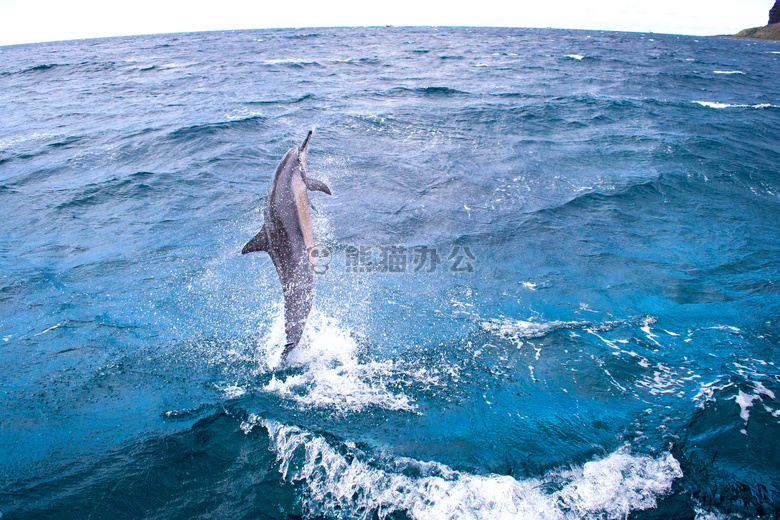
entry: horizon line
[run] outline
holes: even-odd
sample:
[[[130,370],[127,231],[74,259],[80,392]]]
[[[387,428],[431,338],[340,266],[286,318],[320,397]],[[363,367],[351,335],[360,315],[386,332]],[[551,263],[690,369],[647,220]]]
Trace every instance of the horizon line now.
[[[152,33],[133,33],[102,36],[91,36],[60,39],[0,44],[0,48],[27,45],[33,45],[121,38],[182,35],[191,34],[264,31],[348,29],[401,29],[412,28],[435,29],[504,29],[535,30],[570,31],[612,33],[642,34],[699,38],[718,38],[735,36],[728,34],[719,34],[697,35],[693,34],[656,32],[651,29],[646,31],[605,29],[590,29],[559,27],[482,25],[403,25],[387,24],[385,25],[302,26],[271,27],[192,30]],[[762,41],[773,41],[771,40],[758,40]]]

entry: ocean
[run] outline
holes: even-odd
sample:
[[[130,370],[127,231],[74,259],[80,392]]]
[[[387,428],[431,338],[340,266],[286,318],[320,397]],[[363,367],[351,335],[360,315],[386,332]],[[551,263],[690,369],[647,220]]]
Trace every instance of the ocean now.
[[[780,82],[778,43],[674,35],[531,29],[384,27],[268,30],[141,36],[0,47],[0,518],[11,518],[474,519],[716,519],[780,517]],[[308,174],[328,184],[333,195],[311,192],[316,300],[301,343],[283,364],[284,325],[282,288],[268,254],[240,255],[241,247],[260,229],[273,174],[283,154],[311,131]]]

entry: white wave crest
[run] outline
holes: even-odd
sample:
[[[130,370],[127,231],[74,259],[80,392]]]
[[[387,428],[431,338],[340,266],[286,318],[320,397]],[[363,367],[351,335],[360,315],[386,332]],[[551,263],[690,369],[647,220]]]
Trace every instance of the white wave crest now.
[[[570,470],[551,472],[542,479],[517,480],[509,476],[471,474],[454,470],[442,464],[398,457],[392,464],[368,463],[361,459],[366,457],[351,444],[345,444],[346,454],[334,448],[323,438],[295,427],[285,426],[274,421],[253,419],[268,430],[272,449],[276,454],[280,472],[285,481],[304,484],[302,502],[305,514],[365,519],[377,516],[380,520],[397,511],[404,511],[412,519],[535,519],[626,518],[631,511],[656,507],[658,497],[668,493],[674,480],[682,476],[679,462],[668,452],[656,458],[632,454],[627,445],[602,459],[592,461]],[[408,476],[409,470],[419,477]]]
[[[307,60],[300,58],[286,58],[282,59],[273,59],[259,60],[258,62],[263,64],[270,65],[276,65],[280,64],[287,65],[308,65],[317,64],[316,61]]]
[[[693,103],[698,104],[705,107],[717,109],[736,108],[752,108],[756,109],[773,108],[777,108],[777,105],[767,104],[758,104],[754,105],[742,104],[734,104],[714,102],[702,101],[693,101]]]
[[[554,330],[562,328],[568,325],[575,327],[584,325],[584,322],[564,322],[560,321],[542,322],[537,322],[505,318],[501,320],[495,319],[481,323],[483,329],[505,339],[517,341],[521,339],[536,338],[543,336]]]
[[[482,328],[504,339],[520,342],[525,339],[538,338],[560,329],[582,329],[595,331],[600,330],[610,330],[627,322],[619,321],[612,321],[597,323],[586,321],[561,321],[557,320],[546,322],[539,322],[509,318],[493,319],[481,323]],[[656,318],[649,317],[649,321]]]

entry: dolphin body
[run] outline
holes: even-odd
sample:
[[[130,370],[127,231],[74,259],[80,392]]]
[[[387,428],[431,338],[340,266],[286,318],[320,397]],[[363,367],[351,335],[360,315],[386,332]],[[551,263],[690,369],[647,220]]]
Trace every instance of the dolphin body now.
[[[285,302],[285,325],[287,342],[282,356],[283,360],[298,345],[313,303],[313,268],[309,262],[308,253],[313,245],[312,227],[309,212],[308,190],[325,192],[330,195],[331,191],[323,182],[307,177],[307,147],[312,133],[310,130],[301,147],[292,147],[284,156],[276,171],[265,211],[265,221],[261,230],[242,248],[242,254],[258,251],[266,251],[274,263],[282,285]]]

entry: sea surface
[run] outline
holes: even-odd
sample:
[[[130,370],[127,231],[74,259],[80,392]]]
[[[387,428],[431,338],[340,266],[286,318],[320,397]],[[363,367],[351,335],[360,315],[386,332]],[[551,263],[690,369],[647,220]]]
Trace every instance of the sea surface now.
[[[780,44],[769,42],[648,34],[529,29],[387,28],[242,31],[130,37],[0,47],[0,518],[100,519],[714,519],[780,518]],[[301,344],[283,364],[283,296],[273,264],[265,253],[241,256],[241,247],[260,229],[272,175],[283,154],[311,131],[308,174],[328,184],[334,195],[312,192],[317,298]]]

